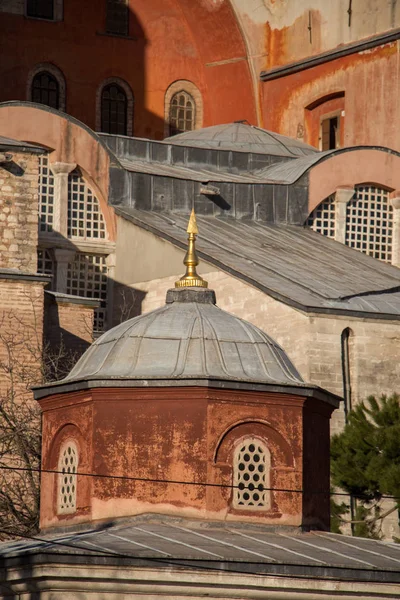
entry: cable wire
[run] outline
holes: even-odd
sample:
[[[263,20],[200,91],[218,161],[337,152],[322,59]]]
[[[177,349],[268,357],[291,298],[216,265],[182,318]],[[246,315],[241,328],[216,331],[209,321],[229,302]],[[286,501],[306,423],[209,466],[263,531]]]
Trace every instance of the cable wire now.
[[[113,475],[89,473],[81,472],[69,473],[59,470],[37,468],[17,467],[7,466],[3,465],[0,469],[12,471],[32,472],[52,474],[71,475],[85,477],[92,477],[102,479],[112,479],[151,483],[170,484],[211,487],[226,489],[249,489],[252,491],[256,489],[245,485],[224,484],[220,483],[198,482],[175,480],[146,478],[123,475]],[[302,489],[295,489],[266,487],[262,484],[262,491],[267,491],[289,493],[336,496],[347,497],[354,497],[354,494],[342,492],[334,492],[322,490],[307,490],[306,492]],[[385,495],[381,495],[379,499],[387,499],[399,501],[395,496]],[[357,499],[371,500],[367,496],[357,495]]]

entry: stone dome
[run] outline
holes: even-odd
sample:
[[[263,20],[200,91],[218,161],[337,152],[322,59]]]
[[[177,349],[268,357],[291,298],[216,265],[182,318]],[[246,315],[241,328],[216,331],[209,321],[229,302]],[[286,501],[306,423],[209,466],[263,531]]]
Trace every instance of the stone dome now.
[[[286,157],[296,157],[313,154],[319,152],[316,148],[296,139],[285,136],[242,122],[232,123],[214,126],[186,132],[165,139],[169,144],[212,149],[230,150],[240,152],[263,154]]]
[[[113,328],[97,339],[81,358],[66,379],[59,383],[71,383],[84,380],[96,380],[101,385],[100,380],[224,380],[283,385],[304,385],[301,377],[281,347],[265,333],[253,325],[222,310],[215,305],[215,295],[212,290],[196,288],[168,290],[166,306],[129,320]]]

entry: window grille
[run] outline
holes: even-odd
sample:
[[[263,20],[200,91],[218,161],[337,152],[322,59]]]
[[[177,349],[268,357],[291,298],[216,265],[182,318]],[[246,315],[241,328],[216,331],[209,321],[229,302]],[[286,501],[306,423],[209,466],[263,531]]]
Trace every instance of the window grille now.
[[[41,156],[39,160],[39,232],[45,232],[49,233],[53,231],[54,217],[54,177],[49,167],[48,156]]]
[[[127,135],[127,97],[123,89],[115,83],[103,87],[101,98],[101,131],[105,133]]]
[[[47,249],[43,249],[39,248],[37,252],[37,272],[41,274],[48,275],[52,276],[54,281],[55,271],[55,262],[52,255],[51,251]],[[53,289],[53,282],[51,282],[48,289]]]
[[[371,256],[382,261],[391,262],[392,248],[393,209],[389,202],[389,192],[383,189],[372,186],[357,186],[355,196],[347,203],[346,218],[346,244]]]
[[[77,485],[78,453],[75,444],[70,443],[61,450],[58,471],[59,471],[58,500],[58,514],[64,514],[76,512]]]
[[[47,71],[41,71],[35,75],[32,82],[31,95],[31,100],[34,102],[40,103],[59,110],[60,104],[60,94],[59,85],[57,79]]]
[[[312,211],[306,223],[306,225],[315,231],[321,234],[334,239],[335,237],[335,208],[334,195],[331,195]]]
[[[169,120],[170,126],[170,135],[175,135],[186,131],[190,131],[194,129],[195,119],[195,103],[193,97],[183,90],[174,95],[171,100]]]
[[[233,507],[245,510],[265,510],[269,509],[271,504],[270,499],[270,455],[268,450],[264,444],[255,438],[248,438],[237,446],[234,453],[234,476]]]
[[[54,19],[54,0],[27,0],[26,9],[26,15],[29,17],[40,18],[52,20]]]
[[[100,209],[98,200],[86,183],[79,171],[76,170],[69,174],[68,183],[68,237],[93,240],[101,240],[106,238],[106,230],[104,218]]]
[[[106,322],[107,296],[107,272],[106,257],[101,255],[77,253],[75,260],[68,265],[67,284],[67,293],[88,298],[92,298],[100,300],[100,306],[94,311],[94,333],[102,332],[105,328]]]
[[[127,36],[129,33],[129,11],[128,0],[107,0],[106,11],[107,9],[106,18],[106,29],[107,33]]]

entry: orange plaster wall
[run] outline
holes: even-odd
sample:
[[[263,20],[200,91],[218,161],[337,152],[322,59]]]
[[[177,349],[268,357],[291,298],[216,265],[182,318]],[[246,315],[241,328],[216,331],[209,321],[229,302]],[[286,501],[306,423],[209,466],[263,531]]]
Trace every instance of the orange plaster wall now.
[[[58,517],[56,511],[57,481],[54,475],[46,474],[46,486],[42,493],[41,527],[50,527],[66,520],[70,523],[85,520],[95,521],[146,513],[157,513],[223,520],[250,521],[298,526],[306,522],[303,517],[306,506],[302,494],[272,493],[271,508],[265,511],[239,511],[231,507],[233,445],[248,435],[255,435],[264,440],[271,453],[271,486],[277,488],[301,489],[306,475],[309,491],[322,486],[329,491],[329,420],[331,408],[322,403],[289,394],[260,392],[246,392],[200,388],[163,388],[107,388],[59,395],[42,399],[40,403],[43,413],[43,468],[54,469],[57,463],[61,442],[76,431],[78,448],[82,455],[82,469],[102,477],[78,478],[78,509],[76,514]],[[317,461],[303,452],[307,414],[316,415],[318,426],[308,436],[327,438],[318,445],[324,451]],[[314,511],[313,522],[328,526],[329,509]],[[215,487],[205,487],[202,482],[215,483]]]
[[[357,184],[368,183],[374,183],[389,188],[398,189],[400,185],[400,157],[394,154],[373,149],[363,150],[356,149],[344,152],[322,161],[311,169],[309,175],[309,213],[313,210],[321,201],[336,191],[339,186],[347,186],[351,187]]]
[[[24,18],[19,15],[0,13],[0,35],[3,43],[0,59],[0,75],[2,82],[0,101],[27,99],[26,82],[30,71],[37,63],[50,62],[57,66],[64,74],[66,81],[66,112],[95,129],[96,92],[101,82],[110,77],[120,77],[130,85],[135,98],[134,136],[162,139],[164,131],[164,95],[170,84],[178,79],[188,79],[198,87],[204,99],[204,126],[236,119],[246,119],[255,122],[254,98],[244,43],[236,19],[229,2],[208,0],[197,2],[190,0],[131,0],[130,39],[105,35],[105,2],[71,0],[64,3],[64,20],[56,23]],[[222,65],[212,67],[208,64],[222,61]]]
[[[304,141],[315,145],[315,133],[308,127],[308,134],[305,121],[308,106],[333,93],[344,92],[345,124],[343,146],[364,145],[380,145],[400,150],[400,131],[396,125],[400,115],[397,92],[400,81],[399,48],[397,43],[393,42],[359,53],[354,54],[290,75],[262,83],[261,87],[264,127],[292,137],[298,137]]]

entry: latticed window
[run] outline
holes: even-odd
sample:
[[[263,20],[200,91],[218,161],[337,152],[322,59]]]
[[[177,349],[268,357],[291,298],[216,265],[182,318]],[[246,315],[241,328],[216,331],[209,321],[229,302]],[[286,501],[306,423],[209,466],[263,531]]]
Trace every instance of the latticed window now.
[[[39,232],[53,232],[54,216],[54,177],[49,167],[48,156],[41,156],[39,159]]]
[[[119,35],[129,35],[129,11],[128,0],[106,0],[106,32]]]
[[[58,109],[60,105],[60,96],[59,85],[57,79],[47,71],[42,71],[35,75],[32,82],[31,93],[31,101],[43,104],[53,108]]]
[[[101,98],[101,131],[107,133],[125,135],[127,134],[127,97],[123,89],[115,83],[111,83],[103,88]]]
[[[48,275],[52,276],[54,280],[55,272],[55,262],[51,250],[47,249],[43,249],[39,248],[37,252],[37,272],[41,274]],[[53,289],[54,286],[52,282],[48,289]]]
[[[67,284],[67,293],[88,298],[98,299],[101,305],[94,311],[94,331],[98,333],[104,330],[106,322],[107,294],[107,272],[106,257],[103,255],[77,253],[74,262],[68,265]]]
[[[334,195],[331,195],[316,208],[312,212],[309,217],[306,224],[315,231],[331,238],[335,238],[335,208]]]
[[[69,174],[68,185],[68,237],[93,240],[104,240],[106,237],[106,230],[104,218],[98,200],[86,183],[79,171],[76,170]]]
[[[169,117],[170,131],[170,135],[178,134],[187,131],[193,130],[195,125],[195,103],[193,97],[183,90],[174,95],[171,100]]]
[[[70,442],[64,446],[61,450],[58,468],[59,473],[58,490],[58,514],[64,514],[76,512],[77,487],[78,453],[77,449],[74,443]]]
[[[31,17],[40,18],[52,20],[54,19],[54,0],[27,0],[26,7],[26,16]]]
[[[392,244],[393,209],[389,203],[389,192],[383,189],[372,186],[357,186],[355,196],[347,203],[346,218],[346,244],[353,248],[357,249],[382,261],[391,262]]]
[[[270,492],[270,454],[266,446],[259,439],[251,437],[244,440],[236,446],[234,453],[233,476],[234,487],[233,494],[233,507],[245,510],[265,510],[269,509],[271,505]]]

